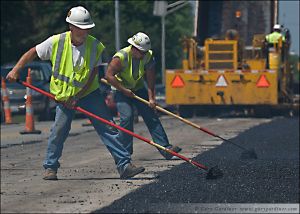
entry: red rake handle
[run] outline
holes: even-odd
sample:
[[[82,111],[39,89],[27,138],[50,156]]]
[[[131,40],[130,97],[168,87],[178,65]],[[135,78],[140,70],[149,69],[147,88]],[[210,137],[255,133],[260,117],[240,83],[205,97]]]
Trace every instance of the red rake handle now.
[[[165,151],[191,164],[194,166],[198,167],[205,170],[208,170],[208,167],[205,166],[175,152],[151,141],[148,139],[134,133],[122,127],[117,125],[98,116],[80,107],[76,106],[75,105],[74,109],[86,115],[94,118],[104,123],[122,131],[128,134],[145,142],[156,147]],[[38,88],[27,83],[22,81],[18,80],[18,82],[25,86],[37,91],[38,92],[54,100],[56,100],[55,99],[54,95]]]
[[[149,144],[166,151],[171,154],[180,158],[181,159],[186,161],[198,167],[203,169],[208,170],[208,168],[207,167],[181,155],[171,150],[161,146],[162,145],[157,144],[150,140],[134,133],[122,127],[115,124],[100,117],[92,113],[85,110],[80,107],[74,107],[74,109],[79,111],[98,120],[99,120],[104,123],[109,125],[122,131]]]

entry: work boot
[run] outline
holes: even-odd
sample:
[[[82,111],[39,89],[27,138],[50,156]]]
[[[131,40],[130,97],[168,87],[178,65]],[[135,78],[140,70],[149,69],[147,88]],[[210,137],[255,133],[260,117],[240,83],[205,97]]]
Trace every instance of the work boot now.
[[[57,171],[54,170],[50,168],[47,168],[44,174],[44,175],[43,179],[46,180],[57,180]]]
[[[163,157],[167,160],[171,160],[174,156],[170,153],[167,152],[163,150],[159,150],[159,151]],[[178,153],[183,149],[177,146],[172,146],[169,148],[168,149],[173,151],[174,152]]]
[[[120,173],[120,178],[122,179],[126,179],[131,178],[140,173],[144,171],[146,169],[143,167],[137,167],[131,163],[130,162],[122,173]]]

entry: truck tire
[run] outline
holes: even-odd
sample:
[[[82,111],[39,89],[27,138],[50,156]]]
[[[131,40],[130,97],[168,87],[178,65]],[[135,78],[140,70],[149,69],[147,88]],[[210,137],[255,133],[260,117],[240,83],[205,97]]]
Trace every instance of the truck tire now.
[[[263,106],[255,106],[254,109],[254,113],[255,117],[262,118],[271,118],[272,116],[272,110],[270,106],[266,106],[262,105]]]

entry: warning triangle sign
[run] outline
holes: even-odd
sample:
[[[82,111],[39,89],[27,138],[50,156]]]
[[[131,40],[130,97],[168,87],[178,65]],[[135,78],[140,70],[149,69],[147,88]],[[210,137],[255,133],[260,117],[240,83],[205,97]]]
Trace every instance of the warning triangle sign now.
[[[184,87],[185,84],[184,83],[183,79],[178,75],[176,75],[173,80],[171,84],[172,87],[175,88],[179,88]]]
[[[218,87],[227,87],[227,85],[228,85],[226,80],[224,76],[222,75],[221,74],[218,78],[216,85]]]
[[[257,87],[269,87],[270,85],[270,84],[265,75],[261,75],[256,84]]]

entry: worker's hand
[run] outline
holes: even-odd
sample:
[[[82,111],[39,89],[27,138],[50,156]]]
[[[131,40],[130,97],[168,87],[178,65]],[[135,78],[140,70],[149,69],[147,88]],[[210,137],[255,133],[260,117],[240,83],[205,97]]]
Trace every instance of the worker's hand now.
[[[19,73],[18,69],[14,68],[7,74],[6,79],[10,82],[16,82],[16,81],[19,77]]]
[[[127,96],[130,97],[134,98],[133,97],[136,95],[129,89],[125,89],[121,91],[123,92],[122,93]]]
[[[155,106],[156,108],[156,103],[154,99],[149,99],[149,107],[150,107],[156,110],[156,109]]]
[[[64,105],[68,108],[73,109],[75,106],[78,100],[76,97],[77,96],[72,96],[74,97],[70,97],[66,102],[65,100]]]

